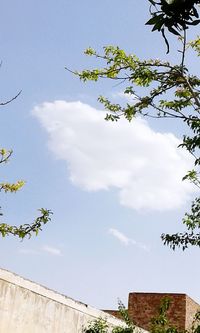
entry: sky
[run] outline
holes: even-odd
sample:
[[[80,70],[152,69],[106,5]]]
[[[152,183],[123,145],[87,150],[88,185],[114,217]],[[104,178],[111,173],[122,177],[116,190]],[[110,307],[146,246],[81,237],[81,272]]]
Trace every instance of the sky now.
[[[103,106],[97,102],[98,95],[105,95],[115,102],[124,103],[123,87],[108,81],[84,84],[64,68],[79,70],[97,65],[96,61],[85,56],[83,52],[89,46],[101,51],[104,45],[116,45],[141,57],[179,60],[177,39],[171,39],[172,52],[167,57],[165,44],[158,33],[151,33],[150,27],[144,25],[149,16],[147,0],[123,0],[80,1],[76,0],[21,0],[17,1],[3,0],[1,4],[0,43],[1,47],[0,58],[2,62],[0,76],[2,101],[9,99],[22,89],[21,96],[5,107],[1,107],[1,147],[14,150],[10,162],[1,167],[1,180],[13,182],[21,178],[26,181],[25,187],[16,194],[1,194],[2,222],[13,224],[31,223],[38,214],[38,209],[42,207],[53,210],[52,220],[38,236],[22,242],[10,236],[0,240],[0,266],[75,299],[99,308],[116,308],[118,297],[127,305],[128,292],[167,292],[186,293],[200,303],[199,284],[199,249],[191,248],[184,252],[178,250],[174,252],[162,244],[160,236],[163,232],[171,233],[183,230],[181,220],[195,194],[195,189],[181,179],[194,163],[185,151],[177,148],[185,129],[183,124],[170,120],[154,120],[138,118],[129,123],[123,119],[116,123],[105,122]],[[197,63],[190,54],[188,61],[193,71]]]

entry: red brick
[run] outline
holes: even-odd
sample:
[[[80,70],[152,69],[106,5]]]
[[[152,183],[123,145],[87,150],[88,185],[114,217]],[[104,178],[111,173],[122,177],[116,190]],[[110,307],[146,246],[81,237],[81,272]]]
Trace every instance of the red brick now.
[[[191,327],[194,316],[197,310],[200,310],[200,305],[198,304],[185,294],[165,293],[130,293],[128,303],[128,310],[129,316],[137,326],[141,327],[147,330],[149,330],[151,319],[158,314],[158,310],[161,304],[161,300],[165,297],[168,297],[171,301],[169,310],[168,311],[168,317],[170,324],[176,327],[181,330],[188,329]],[[118,311],[114,310],[107,310],[107,312],[119,318],[120,316]]]

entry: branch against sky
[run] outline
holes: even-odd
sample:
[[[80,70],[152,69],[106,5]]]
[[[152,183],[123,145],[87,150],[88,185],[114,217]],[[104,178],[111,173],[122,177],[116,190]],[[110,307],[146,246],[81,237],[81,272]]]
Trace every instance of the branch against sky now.
[[[19,239],[23,239],[26,237],[30,238],[33,234],[38,235],[39,231],[41,231],[43,226],[44,225],[51,221],[51,216],[52,212],[47,209],[42,208],[38,210],[40,211],[40,215],[30,224],[22,224],[18,226],[5,223],[0,223],[0,236],[5,237],[10,235],[18,237]],[[0,182],[0,192],[9,193],[15,193],[21,189],[25,185],[25,181],[19,180],[14,183],[6,182]],[[0,148],[0,162],[1,166],[4,164],[8,163],[11,156],[13,152],[12,150],[8,150],[4,148]],[[0,106],[5,106],[9,104],[19,97],[21,91],[10,99],[4,102],[0,102]],[[0,206],[0,215],[2,218],[3,214]]]
[[[151,1],[150,13],[152,17],[146,24],[154,25],[153,30],[161,31],[167,46],[169,52],[169,44],[166,38],[164,29],[167,28],[171,34],[179,35],[179,43],[181,44],[180,61],[176,66],[168,61],[157,59],[151,59],[141,60],[134,54],[128,54],[117,46],[104,46],[102,54],[91,48],[86,49],[85,54],[93,57],[104,62],[104,66],[90,70],[74,71],[68,70],[79,77],[83,82],[92,81],[96,82],[101,79],[107,79],[121,83],[124,87],[123,93],[132,97],[132,102],[126,103],[126,106],[112,103],[109,99],[103,96],[99,96],[99,101],[108,112],[105,120],[118,121],[123,117],[130,122],[137,116],[156,118],[169,118],[178,120],[186,124],[190,134],[183,133],[182,143],[178,146],[185,149],[194,157],[194,168],[182,178],[191,182],[199,189],[200,143],[200,78],[196,75],[191,74],[189,68],[185,64],[188,49],[192,48],[198,57],[200,53],[200,38],[198,37],[193,41],[187,43],[187,30],[192,25],[197,25],[200,21],[195,19],[199,16],[196,6],[200,1],[191,1],[189,6],[184,2],[176,1],[168,3],[166,0],[159,2]],[[199,233],[193,233],[200,228],[200,212],[199,197],[197,197],[192,204],[191,214],[187,213],[182,221],[190,233],[167,235],[162,234],[162,240],[173,249],[180,246],[184,250],[190,245],[200,246],[200,238]],[[152,4],[156,8],[156,12],[151,11]]]

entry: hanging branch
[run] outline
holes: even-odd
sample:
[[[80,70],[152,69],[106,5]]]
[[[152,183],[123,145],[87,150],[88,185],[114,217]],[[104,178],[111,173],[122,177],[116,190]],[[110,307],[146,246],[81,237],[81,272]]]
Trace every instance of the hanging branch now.
[[[196,25],[200,23],[199,16],[196,6],[200,4],[200,0],[186,0],[188,1],[182,0],[161,0],[158,2],[151,0],[148,1],[151,3],[150,8],[151,19],[146,22],[146,25],[153,25],[152,31],[157,31],[161,32],[166,44],[167,48],[167,53],[169,53],[169,43],[166,37],[165,32],[165,28],[171,33],[178,36],[181,36],[181,33],[187,29],[192,25]],[[154,11],[151,10],[153,5]]]

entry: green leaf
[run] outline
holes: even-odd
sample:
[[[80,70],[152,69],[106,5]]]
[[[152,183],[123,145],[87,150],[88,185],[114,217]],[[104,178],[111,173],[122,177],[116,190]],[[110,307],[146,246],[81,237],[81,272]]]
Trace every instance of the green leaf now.
[[[165,15],[161,14],[159,15],[154,15],[150,20],[145,23],[147,25],[152,25],[158,23],[158,22],[162,22],[163,16]]]

